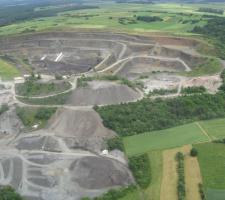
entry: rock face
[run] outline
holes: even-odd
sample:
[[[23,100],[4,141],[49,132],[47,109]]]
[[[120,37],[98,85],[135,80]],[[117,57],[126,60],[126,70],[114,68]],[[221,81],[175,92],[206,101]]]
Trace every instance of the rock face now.
[[[93,82],[89,82],[87,87],[82,87],[74,90],[68,102],[68,104],[75,106],[99,105],[106,105],[122,103],[133,101],[134,101],[141,97],[140,93],[134,90],[126,85],[122,85],[114,82],[104,81],[91,81]]]

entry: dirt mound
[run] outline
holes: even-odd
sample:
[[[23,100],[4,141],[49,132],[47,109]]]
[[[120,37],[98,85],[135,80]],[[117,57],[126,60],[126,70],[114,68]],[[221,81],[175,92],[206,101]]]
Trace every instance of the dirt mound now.
[[[87,149],[93,151],[98,152],[102,149],[103,141],[107,138],[111,137],[115,135],[115,133],[105,128],[102,123],[102,119],[100,117],[95,111],[91,110],[76,110],[62,109],[57,111],[50,121],[48,131],[53,133],[57,136],[64,138],[67,145],[71,148],[78,148]]]
[[[81,187],[89,189],[95,189],[106,188],[116,186],[122,186],[131,184],[133,181],[133,179],[131,175],[126,166],[122,165],[122,164],[115,161],[104,158],[98,157],[84,157],[84,158],[77,160],[72,163],[70,167],[70,171],[72,172],[72,181],[77,182]]]
[[[104,81],[91,81],[93,82],[89,82],[87,87],[78,88],[74,90],[68,102],[68,104],[75,106],[79,106],[98,105],[102,105],[119,104],[119,103],[135,101],[141,97],[140,93],[134,90],[126,85],[122,85],[114,82]]]

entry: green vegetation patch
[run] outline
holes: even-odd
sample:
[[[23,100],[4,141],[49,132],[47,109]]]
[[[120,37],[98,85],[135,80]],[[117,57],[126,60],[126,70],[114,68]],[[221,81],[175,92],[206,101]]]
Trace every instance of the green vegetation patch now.
[[[140,198],[139,190],[137,189],[133,191],[132,191],[127,194],[125,194],[127,195],[121,198],[118,199],[121,200],[139,200]]]
[[[205,12],[217,14],[223,15],[224,11],[224,9],[213,8],[201,7],[198,9],[198,12]]]
[[[224,200],[225,194],[225,190],[217,189],[210,189],[208,188],[206,192],[206,194],[207,200]]]
[[[151,172],[150,163],[149,159],[148,154],[141,154],[143,155],[134,156],[129,158],[129,166],[132,172],[137,183],[141,188],[146,189],[149,185],[151,181]]]
[[[9,110],[9,106],[7,104],[3,104],[2,106],[1,104],[0,111],[0,115]]]
[[[199,64],[192,69],[192,71],[188,72],[181,73],[188,76],[197,76],[208,75],[212,75],[218,73],[222,70],[222,65],[219,59],[215,58],[208,58],[206,57],[204,62],[203,62],[200,64]]]
[[[0,58],[0,77],[3,79],[12,79],[12,78],[20,75],[19,70],[11,64]]]
[[[216,139],[221,139],[225,138],[225,119],[214,119],[216,120],[212,120],[202,121],[198,123],[202,126],[202,127],[214,141]]]
[[[206,92],[206,88],[203,86],[193,86],[195,87],[190,87],[182,88],[181,92],[182,94],[186,94],[201,93],[205,93]]]
[[[18,107],[17,105],[16,112],[17,114],[19,118],[20,118],[24,125],[28,130],[32,129],[32,125],[33,126],[37,124],[40,126],[37,128],[43,128],[46,124],[48,120],[56,111],[56,108],[43,108],[45,107],[40,108],[22,107]]]
[[[114,105],[99,107],[95,110],[99,113],[103,120],[104,125],[118,133],[121,136],[127,136],[149,132],[156,130],[160,130],[184,124],[199,120],[204,120],[216,118],[221,118],[225,116],[225,108],[224,103],[225,93],[218,93],[214,95],[210,94],[199,94],[183,96],[171,99],[161,99],[159,98],[154,100],[150,99],[144,99],[137,102],[127,103],[119,105]]]
[[[219,89],[220,90],[224,92],[225,92],[225,68],[221,73],[221,75],[220,76],[222,80],[222,84]]]
[[[203,184],[205,188],[216,189],[225,189],[225,184],[224,173],[225,153],[225,146],[224,144],[216,143],[206,143],[202,144],[198,144],[193,146],[198,149],[198,158],[203,179]]]
[[[10,186],[4,186],[2,187],[1,185],[0,192],[0,200],[25,200]]]
[[[70,83],[65,81],[54,83],[55,82],[47,83],[40,83],[36,81],[29,80],[24,83],[18,84],[16,86],[16,91],[17,95],[22,96],[28,96],[26,97],[35,96],[41,96],[46,95],[55,94],[66,91],[67,90],[71,88],[71,84]]]
[[[124,137],[123,139],[126,153],[130,156],[150,151],[151,150],[172,148],[180,146],[187,144],[191,144],[200,142],[204,142],[209,141],[207,137],[202,131],[195,123],[190,123],[192,124],[188,124],[168,129],[146,133],[141,134],[132,136]]]
[[[130,185],[130,186],[118,189],[112,189],[110,190],[106,193],[99,197],[96,197],[92,199],[94,200],[126,200],[128,196],[135,194],[137,189],[136,186],[132,185]],[[90,198],[86,197],[85,197],[80,200],[91,200]],[[135,200],[137,199],[132,199]]]
[[[185,200],[186,193],[185,188],[185,182],[184,165],[184,157],[183,153],[179,152],[176,154],[177,168],[178,179],[177,182],[177,190],[178,200]]]
[[[62,105],[66,103],[68,99],[71,94],[71,92],[67,92],[69,93],[65,93],[52,96],[44,98],[37,98],[21,97],[17,97],[18,100],[24,103],[32,105]]]
[[[124,146],[123,141],[121,137],[115,137],[107,140],[107,146],[110,151],[116,149],[123,151],[124,151]]]
[[[95,80],[103,80],[112,81],[116,81],[121,84],[126,85],[132,88],[135,88],[137,85],[136,84],[132,82],[127,79],[120,77],[116,75],[103,75],[101,76],[95,76],[89,77],[83,76],[79,78],[78,77],[77,83],[77,87],[84,87],[88,86],[88,82]]]
[[[149,92],[148,95],[149,96],[166,95],[173,94],[177,93],[177,89],[154,89],[154,90]]]
[[[193,30],[194,33],[198,33],[203,34],[209,37],[214,45],[216,50],[216,55],[223,59],[225,59],[225,17],[219,17],[214,16],[210,17],[209,17],[207,21],[207,24],[203,26],[196,26]]]
[[[163,164],[162,157],[162,151],[158,151],[150,151],[148,154],[148,155],[150,162],[151,177],[151,181],[149,185],[144,192],[145,199],[150,200],[160,200],[160,193],[162,177]]]

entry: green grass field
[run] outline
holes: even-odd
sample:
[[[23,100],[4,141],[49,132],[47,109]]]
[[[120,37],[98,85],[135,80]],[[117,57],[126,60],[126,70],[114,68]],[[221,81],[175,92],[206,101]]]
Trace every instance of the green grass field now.
[[[134,191],[129,193],[124,197],[119,199],[120,200],[140,200],[139,191],[137,190]]]
[[[212,139],[221,139],[225,137],[225,120],[224,118],[222,119],[217,119],[213,120],[205,121],[200,122],[200,124],[209,135]]]
[[[207,143],[203,144],[194,145],[195,148],[196,147],[198,151],[198,158],[203,179],[203,184],[206,189],[207,199],[208,200],[224,200],[225,190],[225,181],[224,177],[225,161],[225,146],[224,144],[212,143]]]
[[[225,190],[215,189],[207,189],[206,193],[207,199],[208,200],[224,200],[225,194]]]
[[[123,141],[125,146],[126,152],[129,156],[138,154],[152,150],[173,148],[187,144],[189,144],[208,141],[207,137],[194,122],[186,125],[180,126],[173,128],[141,134],[132,136],[125,137]]]
[[[162,160],[162,152],[160,151],[152,151],[148,153],[149,158],[150,162],[151,172],[151,182],[148,188],[144,191],[144,195],[146,200],[160,200],[160,194],[162,175],[162,169],[163,165]]]
[[[197,76],[208,75],[212,75],[222,71],[223,67],[220,61],[218,60],[220,59],[214,58],[209,58],[207,59],[206,57],[206,61],[200,65],[195,66],[192,70],[193,71],[181,73],[184,75],[191,76]]]
[[[200,121],[199,123],[202,129],[195,123],[187,124],[185,125],[159,131],[155,131],[132,136],[124,137],[123,139],[126,151],[129,156],[147,152],[151,150],[162,149],[167,149],[176,147],[181,146],[187,144],[192,144],[196,143],[205,142],[218,139],[225,138],[225,119],[217,119],[213,120]]]
[[[88,29],[92,28],[97,29],[115,29],[120,30],[144,32],[149,31],[162,31],[175,33],[182,34],[189,34],[188,32],[196,25],[200,26],[205,24],[206,20],[201,16],[206,13],[196,12],[199,7],[206,6],[203,4],[178,4],[174,3],[154,4],[118,4],[113,2],[109,2],[105,3],[98,4],[99,9],[90,9],[70,11],[65,12],[58,14],[58,16],[43,18],[35,19],[28,21],[20,23],[10,25],[0,28],[0,35],[6,35],[19,33],[28,32],[40,31],[48,29],[71,29],[84,28]],[[141,16],[139,15],[154,16],[159,16],[164,20],[161,22],[155,22],[149,23],[138,21],[135,23],[127,23],[123,24],[119,23],[119,18],[127,18],[128,20],[133,19],[135,20],[135,16]],[[218,7],[223,6],[225,7],[224,4],[219,4]]]
[[[119,200],[160,200],[160,194],[162,175],[162,164],[163,166],[162,159],[162,151],[149,151],[148,154],[150,163],[151,171],[151,182],[149,186],[144,190],[138,189],[130,193],[129,193],[124,197]]]
[[[0,77],[2,77],[4,79],[11,79],[16,76],[19,76],[20,74],[17,68],[14,67],[14,66],[7,62],[1,59],[0,60]]]

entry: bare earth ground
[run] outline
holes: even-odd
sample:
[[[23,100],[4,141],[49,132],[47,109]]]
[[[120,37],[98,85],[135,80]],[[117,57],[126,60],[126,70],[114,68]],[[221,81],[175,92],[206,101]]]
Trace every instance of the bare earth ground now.
[[[189,200],[201,200],[200,194],[199,192],[199,188],[198,184],[201,183],[202,183],[202,179],[200,171],[199,163],[198,162],[197,157],[192,157],[189,155],[191,147],[188,146],[185,150],[186,151],[185,160],[185,173],[186,191],[186,199]]]
[[[179,148],[175,148],[177,149],[165,150],[163,153],[163,169],[162,182],[160,196],[160,200],[177,200],[177,187],[176,189],[177,181],[177,175],[176,168],[177,164],[175,160],[175,157],[176,153],[181,149]]]

